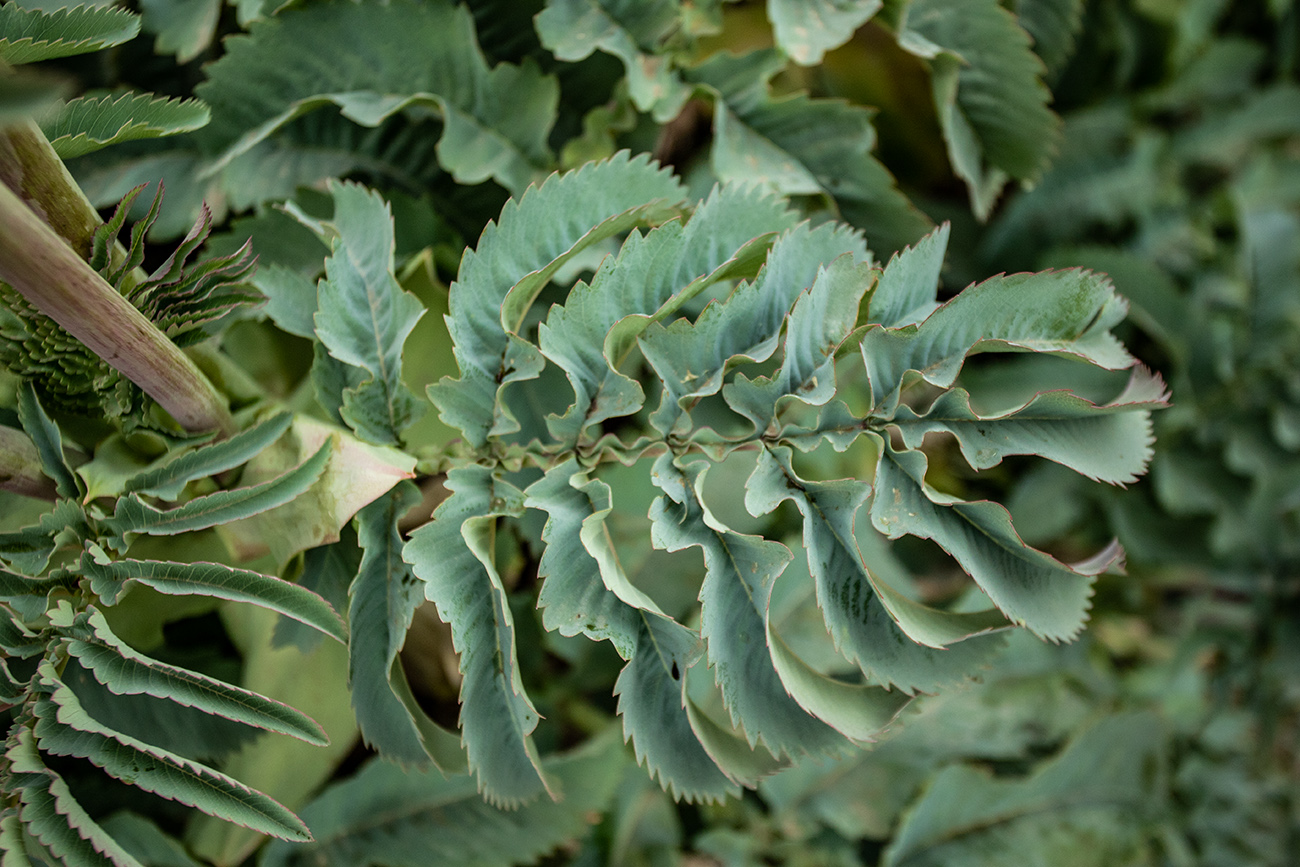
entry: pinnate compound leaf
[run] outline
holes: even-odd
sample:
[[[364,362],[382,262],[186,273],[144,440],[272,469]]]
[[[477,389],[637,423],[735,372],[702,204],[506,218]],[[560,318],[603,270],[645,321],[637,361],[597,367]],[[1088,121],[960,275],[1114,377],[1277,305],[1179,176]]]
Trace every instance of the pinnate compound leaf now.
[[[897,328],[870,327],[861,344],[876,412],[889,416],[896,410],[901,389],[915,374],[941,389],[953,385],[966,357],[976,351],[1028,350],[1073,356],[1107,369],[1125,369],[1136,362],[1109,330],[1127,314],[1127,303],[1114,293],[1112,284],[1104,276],[1076,269],[995,277],[963,290],[920,323]]]
[[[812,66],[821,63],[825,52],[848,42],[856,29],[872,18],[883,6],[882,0],[767,0],[768,17],[772,24],[777,45],[799,65]]]
[[[1041,393],[1017,409],[990,415],[973,411],[968,393],[959,387],[944,393],[921,415],[901,404],[893,421],[902,433],[904,445],[918,450],[926,434],[936,432],[953,433],[967,462],[977,471],[999,464],[1004,456],[1033,454],[1048,458],[1094,480],[1121,485],[1133,482],[1145,471],[1153,455],[1150,410],[1163,408],[1167,397],[1162,380],[1139,367],[1122,395],[1102,406],[1065,390]]]
[[[0,61],[15,65],[90,52],[125,42],[137,35],[140,25],[139,16],[123,9],[85,5],[59,9],[49,12],[24,8],[16,3],[7,3],[0,7]]]
[[[792,227],[795,218],[779,199],[753,187],[731,186],[715,189],[684,224],[674,220],[643,235],[632,233],[616,257],[608,257],[591,280],[574,286],[563,306],[555,305],[539,330],[539,349],[565,372],[575,392],[574,404],[564,416],[547,421],[551,434],[562,442],[576,442],[586,425],[635,412],[645,402],[641,385],[616,370],[621,358],[650,321],[663,321],[692,297],[719,279],[735,279],[745,267],[756,267],[775,233]]]
[[[1049,863],[1121,864],[1139,862],[1144,856],[1142,820],[1152,814],[1163,726],[1154,715],[1133,713],[1108,717],[1077,737],[1063,752],[1025,779],[996,778],[963,764],[950,765],[936,775],[920,799],[905,814],[881,862],[887,867],[938,867],[942,864],[1003,864],[1033,850]]]
[[[113,516],[106,523],[120,543],[129,534],[170,535],[213,527],[263,512],[288,502],[302,494],[314,484],[325,470],[333,450],[332,442],[327,440],[313,455],[296,467],[276,478],[260,484],[201,496],[171,510],[160,510],[146,503],[135,494],[121,497],[117,502]]]
[[[16,828],[6,821],[3,834],[12,842],[6,850],[6,862],[16,850],[13,842],[22,847],[23,855],[36,854],[40,864],[46,863],[45,852],[31,853],[22,837],[22,830],[26,830],[46,851],[68,867],[143,867],[140,862],[127,852],[97,823],[91,818],[73,796],[62,777],[44,766],[30,727],[23,726],[18,729],[5,754],[12,771],[11,785],[19,791],[18,821],[24,827]]]
[[[117,695],[150,695],[255,727],[290,735],[310,743],[325,745],[328,741],[320,727],[307,716],[288,706],[200,673],[164,663],[139,653],[116,637],[99,611],[93,609],[86,615],[83,628],[73,632],[74,637],[66,640],[65,647],[70,656],[75,657],[102,684]]]
[[[69,101],[49,120],[42,124],[42,130],[59,156],[68,159],[90,153],[103,147],[121,142],[172,135],[195,130],[207,125],[209,114],[207,107],[199,101],[158,97],[151,94],[126,93],[118,95],[85,96]]]
[[[446,0],[328,1],[290,9],[252,23],[249,34],[227,40],[223,57],[207,69],[209,79],[196,90],[212,108],[214,132],[224,150],[223,165],[269,137],[294,118],[325,106],[337,106],[348,119],[369,128],[408,108],[436,111],[442,116],[443,132],[437,148],[438,162],[463,185],[494,179],[516,194],[522,192],[553,160],[546,140],[555,116],[559,86],[529,61],[520,67],[502,63],[491,69],[478,46],[471,12]],[[348,45],[348,49],[322,63],[321,45]]]
[[[490,435],[517,430],[518,422],[504,415],[496,397],[501,383],[537,375],[543,363],[537,350],[506,330],[503,319],[515,326],[560,262],[596,242],[641,225],[658,223],[677,212],[673,205],[685,198],[685,192],[669,171],[652,165],[646,156],[630,157],[625,151],[608,160],[548,178],[544,184],[507,203],[497,221],[486,226],[476,248],[464,252],[457,280],[451,285],[448,324],[460,373],[457,379],[444,378],[427,390],[446,423],[461,430],[472,447],[481,448]]]
[[[747,486],[746,506],[753,515],[764,514],[789,498],[803,514],[803,535],[809,567],[826,624],[836,648],[861,667],[872,681],[885,685],[895,684],[905,691],[929,690],[967,675],[988,650],[989,634],[1010,625],[996,609],[965,614],[926,607],[889,585],[864,561],[854,534],[858,512],[871,495],[870,485],[854,480],[818,482],[801,479],[791,467],[789,448],[764,449]]]
[[[261,860],[263,867],[293,867],[308,863],[326,867],[354,867],[369,861],[397,867],[424,867],[429,864],[462,864],[477,867],[501,867],[529,863],[581,834],[593,817],[603,814],[628,766],[619,738],[608,732],[571,753],[545,758],[543,768],[563,793],[561,800],[539,799],[510,811],[487,804],[477,792],[474,778],[464,775],[445,777],[435,771],[404,772],[387,763],[373,760],[348,780],[331,786],[301,811],[317,840],[300,846],[272,841]]]
[[[877,530],[893,539],[906,534],[932,539],[950,553],[1006,616],[1043,637],[1058,640],[1073,638],[1083,626],[1092,592],[1092,577],[1114,565],[1121,555],[1117,545],[1085,564],[1070,566],[1026,545],[1015,531],[1006,508],[989,501],[968,502],[942,494],[925,483],[926,456],[918,451],[897,452],[887,445],[877,468],[876,489],[870,517]]]
[[[880,252],[893,251],[917,240],[929,227],[929,221],[899,191],[891,174],[870,154],[875,138],[869,110],[839,100],[810,98],[805,93],[774,97],[767,82],[785,65],[776,51],[758,51],[737,57],[721,51],[701,65],[685,71],[684,76],[716,94],[711,164],[720,180],[762,184],[788,195],[824,195],[834,199],[844,220],[865,232],[872,248]]]
[[[47,754],[84,758],[123,782],[221,818],[282,839],[310,841],[310,831],[293,813],[275,801],[214,770],[102,726],[85,712],[73,692],[59,681],[50,662],[42,662],[37,674],[41,698],[35,704],[37,746]]]
[[[776,351],[783,322],[802,291],[812,286],[823,264],[847,253],[856,262],[867,261],[868,254],[860,236],[846,227],[827,224],[814,229],[805,223],[778,237],[756,279],[738,287],[726,300],[709,305],[694,322],[680,318],[666,327],[652,323],[640,338],[641,349],[665,385],[661,405],[651,417],[651,423],[664,434],[689,430],[688,402],[718,392],[723,386],[723,377],[738,360],[766,360]]]
[[[676,73],[669,57],[658,50],[679,26],[680,9],[677,0],[548,0],[546,7],[535,19],[539,39],[559,60],[580,61],[598,49],[617,57],[623,62],[629,94],[638,110],[651,113],[662,124],[678,114],[691,92]]]
[[[381,445],[398,445],[402,431],[417,419],[424,408],[402,381],[402,349],[407,338],[424,312],[424,307],[413,295],[401,289],[393,273],[394,238],[391,212],[381,196],[358,185],[334,182],[329,187],[334,199],[334,215],[326,227],[336,236],[332,254],[325,262],[326,274],[318,286],[319,303],[314,319],[317,338],[335,359],[370,374],[342,391],[341,417],[363,439]]]
[[[1054,153],[1060,137],[1060,120],[1048,106],[1052,96],[1041,79],[1043,64],[1030,48],[1030,39],[1011,13],[995,0],[914,0],[908,8],[900,43],[930,58],[934,99],[954,170],[968,185],[975,215],[986,219],[1008,177],[1029,183],[1037,179]]]
[[[79,497],[84,491],[79,480],[67,462],[63,449],[62,437],[57,425],[46,413],[41,405],[31,380],[24,380],[18,388],[18,415],[23,428],[34,444],[41,463],[41,471],[55,482],[56,490],[60,497],[69,498]]]
[[[514,624],[491,544],[498,515],[517,514],[522,508],[522,492],[495,478],[486,467],[469,466],[450,471],[446,483],[452,494],[436,510],[431,521],[413,532],[402,554],[425,585],[425,593],[451,628],[454,646],[460,654],[462,735],[471,768],[484,795],[495,804],[514,807],[553,791],[530,738],[539,718],[520,681]]]
[[[242,465],[281,437],[289,428],[293,420],[292,413],[283,412],[269,417],[246,430],[218,442],[203,445],[191,451],[183,452],[154,467],[140,473],[125,482],[124,491],[128,493],[134,492],[173,501],[179,498],[185,485],[192,481],[221,473]]]
[[[415,714],[422,714],[417,707],[413,712],[402,700],[398,691],[410,691],[400,682],[404,677],[398,658],[417,607],[424,601],[424,588],[402,557],[403,540],[397,526],[398,520],[420,501],[419,491],[411,482],[404,482],[357,513],[356,523],[363,556],[349,592],[349,676],[353,707],[363,738],[384,756],[407,767],[427,767],[429,759]]]
[[[99,552],[82,555],[80,571],[90,579],[92,589],[107,604],[114,604],[130,581],[138,582],[167,595],[204,595],[227,600],[254,604],[274,611],[308,625],[341,642],[346,642],[346,627],[329,603],[311,590],[273,576],[216,563],[180,563],[124,559],[110,562]]]

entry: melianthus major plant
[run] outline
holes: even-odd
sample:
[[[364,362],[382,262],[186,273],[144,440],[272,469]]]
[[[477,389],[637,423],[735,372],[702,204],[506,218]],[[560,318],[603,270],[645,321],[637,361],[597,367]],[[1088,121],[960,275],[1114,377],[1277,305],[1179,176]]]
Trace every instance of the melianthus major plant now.
[[[1133,362],[1108,332],[1125,310],[1103,277],[1076,271],[994,278],[939,306],[934,294],[946,236],[943,230],[876,269],[860,237],[842,227],[795,222],[780,201],[746,188],[720,188],[681,218],[636,233],[538,323],[535,343],[520,334],[542,279],[576,253],[683,193],[667,173],[617,157],[547,183],[508,208],[461,264],[448,321],[462,375],[430,387],[431,397],[473,450],[447,472],[452,495],[410,541],[405,554],[453,630],[461,658],[464,732],[470,763],[490,796],[509,801],[532,798],[547,786],[527,742],[536,720],[510,659],[515,640],[488,539],[498,520],[534,508],[547,512],[539,602],[546,627],[611,641],[628,662],[616,685],[626,732],[651,769],[687,797],[717,797],[762,769],[751,756],[756,741],[776,758],[814,753],[868,739],[916,689],[929,690],[973,672],[997,640],[989,634],[1016,624],[1053,639],[1070,638],[1083,623],[1090,576],[1111,565],[1115,553],[1072,568],[1024,545],[995,503],[962,501],[929,487],[921,444],[927,432],[951,432],[974,467],[992,466],[1009,454],[1043,454],[1095,478],[1131,482],[1148,458],[1147,410],[1163,401],[1159,381],[1141,373],[1118,400],[1102,407],[1065,392],[1047,393],[1008,411],[980,411],[954,382],[968,354],[1024,349],[1067,354],[1104,367],[1124,368]],[[744,505],[759,517],[790,499],[803,517],[803,545],[831,641],[867,680],[860,685],[821,675],[790,651],[765,618],[772,584],[793,555],[779,542],[736,532],[710,512],[704,493],[707,470],[740,449],[756,453]],[[705,557],[699,634],[670,618],[626,577],[603,522],[617,493],[598,474],[606,459],[638,466],[662,492],[650,511],[654,544],[669,551],[699,546]],[[922,605],[882,579],[860,555],[854,533],[868,520],[876,533],[932,538],[953,554],[995,606],[961,613]],[[840,450],[865,436],[877,454],[874,482],[807,478],[793,456],[827,441]],[[730,720],[747,738],[741,743],[696,707],[686,688],[686,676],[705,652]],[[860,364],[870,401],[855,413],[836,392],[837,368]],[[575,396],[518,385],[544,375],[547,362],[563,371]],[[692,317],[681,315],[687,304],[725,278],[742,282]],[[902,398],[925,384],[934,390],[915,405]],[[646,414],[646,386],[658,393],[657,409]],[[700,403],[719,395],[705,422]]]
[[[209,228],[206,213],[174,256],[148,276],[141,269],[144,233],[168,228],[153,210],[119,246],[130,199],[102,226],[57,157],[95,159],[89,148],[194,129],[206,118],[194,103],[89,96],[37,130],[25,98],[48,98],[43,78],[12,75],[5,200],[6,351],[23,431],[4,434],[13,487],[56,501],[36,525],[3,537],[11,715],[3,778],[6,857],[72,864],[149,863],[131,818],[95,816],[87,806],[104,776],[285,841],[266,847],[264,863],[423,863],[439,845],[495,863],[527,861],[577,833],[588,811],[605,807],[622,774],[614,714],[639,763],[680,799],[716,802],[787,765],[868,744],[912,699],[975,675],[1015,628],[1055,641],[1073,638],[1085,622],[1092,578],[1119,563],[1116,546],[1072,566],[1024,544],[1002,506],[935,487],[928,434],[950,435],[974,471],[1033,454],[1113,485],[1134,481],[1150,460],[1150,411],[1165,402],[1161,381],[1141,368],[1110,401],[1053,389],[1012,401],[963,386],[968,357],[991,353],[1045,353],[1116,371],[1136,364],[1111,332],[1127,311],[1106,277],[1079,269],[993,277],[939,302],[948,227],[931,231],[870,154],[869,114],[845,103],[772,93],[778,52],[693,59],[677,32],[706,34],[718,9],[691,14],[669,3],[640,20],[623,14],[614,36],[583,40],[593,10],[554,2],[535,20],[539,40],[561,60],[583,60],[595,44],[627,64],[621,105],[669,121],[693,100],[713,107],[712,184],[686,183],[649,159],[622,152],[555,174],[548,136],[561,85],[531,61],[489,63],[467,9],[397,1],[386,3],[325,2],[266,16],[208,69],[212,124],[163,153],[191,175],[171,188],[271,197],[290,178],[279,223],[299,232],[254,279],[277,331],[310,341],[310,373],[283,405],[218,352],[179,353],[177,345],[223,331],[255,301],[240,252],[185,266]],[[226,775],[251,727],[324,741],[309,718],[243,687],[141,653],[128,643],[132,583],[160,593],[256,604],[346,642],[350,701],[363,741],[407,770],[375,763],[304,808],[304,818]],[[1041,167],[1054,124],[1022,28],[994,2],[963,6],[919,0],[890,7],[899,44],[933,62],[936,101],[954,162],[982,213],[1009,177],[1029,180]],[[451,346],[456,369],[420,394],[403,370],[430,348],[410,340],[427,309],[412,292],[428,259],[402,267],[392,203],[359,183],[328,181],[325,196],[296,193],[296,185],[362,169],[419,187],[432,139],[440,168],[461,185],[492,178],[513,195],[460,260],[435,337]],[[3,57],[11,64],[120,42],[134,34],[135,18],[115,10],[30,11],[0,6]],[[402,664],[409,629],[425,600],[450,627],[459,683],[459,724],[439,715]],[[967,600],[923,601],[889,554],[887,539],[933,539],[975,582]],[[780,47],[806,64],[875,12],[872,4],[814,28],[787,4],[773,3]],[[806,574],[824,619],[809,638],[773,617],[772,596]],[[534,659],[560,657],[591,681],[581,707],[544,695]],[[200,825],[191,836],[214,861],[241,861],[257,840]],[[49,254],[103,312],[98,320],[64,297],[29,253]],[[496,829],[435,842],[418,825],[429,812]],[[593,109],[581,149],[609,152],[617,122]],[[307,54],[344,34],[357,37],[351,52],[323,70]],[[200,733],[186,744],[147,720],[166,706]],[[430,402],[455,439],[415,433]],[[612,646],[616,664],[565,642],[579,635]],[[314,640],[288,622],[275,629],[281,643],[311,648]],[[972,31],[1015,49],[980,61]],[[415,508],[440,479],[450,493],[430,515]],[[314,152],[311,136],[348,138],[342,153]],[[447,47],[436,64],[399,63],[431,45]],[[107,430],[76,416],[90,406],[113,422]],[[837,453],[854,454],[852,478],[834,471]],[[637,570],[651,547],[670,556]],[[1034,145],[1007,135],[1022,120]],[[629,499],[644,519],[629,535]],[[1012,81],[1009,99],[984,73]],[[127,323],[149,351],[132,352]],[[898,255],[882,264],[867,242]]]

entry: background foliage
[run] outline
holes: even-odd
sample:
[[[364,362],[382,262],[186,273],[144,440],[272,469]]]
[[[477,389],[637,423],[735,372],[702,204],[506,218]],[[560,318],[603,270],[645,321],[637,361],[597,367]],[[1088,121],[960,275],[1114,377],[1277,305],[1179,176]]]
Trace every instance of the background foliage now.
[[[58,0],[7,0],[0,8],[0,127],[34,120],[100,215],[77,252],[195,361],[234,409],[234,437],[209,441],[181,429],[135,384],[1,283],[0,346],[7,368],[0,422],[24,430],[57,504],[0,494],[6,744],[0,841],[7,864],[315,864],[922,865],[1003,864],[1283,865],[1300,846],[1300,160],[1300,12],[1290,0],[628,0],[418,2],[155,0],[64,9]]]

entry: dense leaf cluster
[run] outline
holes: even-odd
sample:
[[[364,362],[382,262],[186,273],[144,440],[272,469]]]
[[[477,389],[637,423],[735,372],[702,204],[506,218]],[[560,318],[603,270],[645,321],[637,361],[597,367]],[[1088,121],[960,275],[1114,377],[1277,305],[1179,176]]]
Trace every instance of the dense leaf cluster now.
[[[0,485],[0,689],[8,732],[0,762],[0,845],[5,865],[384,864],[719,864],[1279,863],[1297,832],[1285,764],[1294,759],[1294,616],[1300,531],[1300,307],[1297,61],[1300,13],[1291,2],[1198,0],[327,0],[279,6],[254,0],[144,0],[132,8],[4,0],[0,15],[0,220],[75,254],[80,283],[120,305],[89,333],[27,272],[0,261]],[[98,334],[183,354],[151,367],[87,345]],[[191,413],[166,364],[218,403]]]

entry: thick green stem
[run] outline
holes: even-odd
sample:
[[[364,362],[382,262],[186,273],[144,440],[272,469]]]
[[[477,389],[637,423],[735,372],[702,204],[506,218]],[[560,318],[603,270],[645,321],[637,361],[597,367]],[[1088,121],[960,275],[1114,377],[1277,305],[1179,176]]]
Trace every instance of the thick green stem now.
[[[0,424],[0,488],[15,493],[52,501],[58,498],[54,482],[41,472],[39,455],[30,438],[20,431]]]
[[[106,281],[7,186],[0,183],[0,278],[108,363],[139,386],[189,432],[215,430],[231,434],[236,428],[225,401],[187,356]]]

